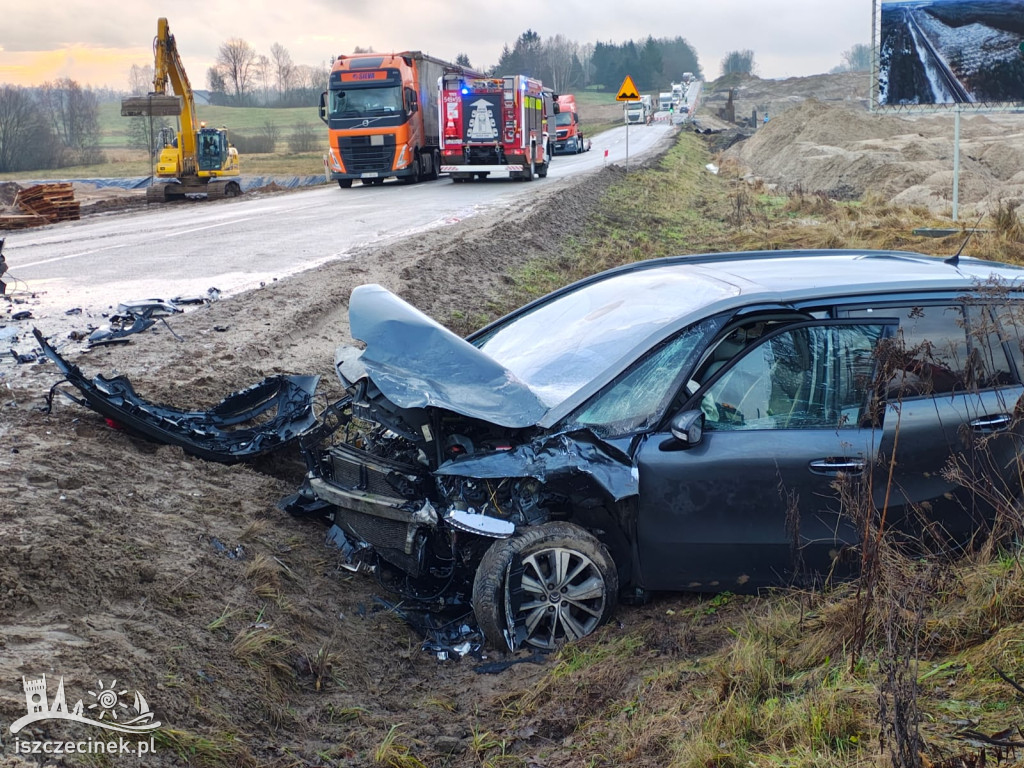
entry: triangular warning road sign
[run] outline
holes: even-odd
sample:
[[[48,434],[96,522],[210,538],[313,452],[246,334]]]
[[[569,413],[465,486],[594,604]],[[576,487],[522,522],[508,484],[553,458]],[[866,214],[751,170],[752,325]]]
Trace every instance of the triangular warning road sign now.
[[[616,100],[621,101],[635,101],[640,99],[640,95],[630,76],[628,74],[622,84],[616,97]]]

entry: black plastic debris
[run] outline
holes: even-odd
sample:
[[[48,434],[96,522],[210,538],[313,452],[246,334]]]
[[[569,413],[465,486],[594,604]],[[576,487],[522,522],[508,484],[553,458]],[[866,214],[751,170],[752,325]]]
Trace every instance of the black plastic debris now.
[[[16,312],[11,315],[11,320],[19,321],[33,318],[32,312],[29,310],[21,310],[23,311]]]
[[[532,655],[524,657],[492,662],[482,663],[473,667],[473,671],[479,674],[498,674],[505,671],[512,666],[523,663],[544,664],[547,660],[547,655],[540,651],[536,651]]]
[[[127,337],[144,331],[155,325],[157,319],[163,319],[172,315],[182,313],[184,310],[173,302],[157,299],[145,299],[120,303],[117,312],[109,317],[108,325],[94,330],[88,337],[88,343],[93,346],[115,343],[124,343],[128,341]]]
[[[125,337],[139,333],[151,327],[156,323],[155,319],[138,316],[120,314],[111,316],[108,324],[92,331],[87,339],[90,346],[94,346],[123,343],[130,341]]]
[[[70,316],[74,316],[81,315],[83,311],[81,307],[75,307],[65,311],[65,315]]]
[[[187,306],[202,305],[220,300],[220,290],[214,287],[210,287],[207,291],[205,295],[181,296],[175,297],[169,301],[176,306]]]
[[[279,509],[297,517],[307,517],[321,520],[329,525],[333,523],[334,505],[317,498],[305,484],[300,490],[281,499],[277,505]],[[337,545],[331,538],[337,534],[328,533],[328,542]]]
[[[0,238],[0,295],[6,294],[6,289],[7,283],[2,279],[7,270],[7,264],[4,256],[3,255],[3,249],[5,241],[5,238]]]
[[[65,381],[81,391],[82,399],[62,390],[66,397],[99,413],[121,428],[160,443],[180,446],[188,453],[204,459],[224,463],[234,463],[253,459],[279,449],[289,444],[314,425],[313,399],[319,376],[274,376],[243,390],[231,394],[207,411],[188,411],[148,402],[138,395],[126,377],[107,378],[101,375],[88,380],[77,366],[65,360],[47,341],[38,329],[33,329],[34,334],[44,353],[64,375]],[[51,408],[54,394],[62,382],[51,388],[46,404]]]
[[[219,554],[224,554],[230,559],[243,559],[245,556],[245,550],[240,544],[233,547],[229,547],[216,537],[211,537],[210,543],[215,552]]]
[[[376,567],[372,564],[373,557],[372,548],[364,542],[354,541],[337,525],[332,525],[329,529],[327,535],[327,544],[340,550],[343,557],[341,568],[353,572],[368,571],[372,572]]]
[[[16,364],[28,364],[37,362],[38,356],[33,353],[18,353],[15,349],[11,348],[10,353]]]
[[[472,610],[467,610],[465,606],[458,607],[454,606],[445,612],[417,609],[390,603],[376,596],[374,601],[401,618],[423,637],[422,650],[436,656],[439,661],[458,660],[465,656],[482,657],[483,634],[475,624]]]

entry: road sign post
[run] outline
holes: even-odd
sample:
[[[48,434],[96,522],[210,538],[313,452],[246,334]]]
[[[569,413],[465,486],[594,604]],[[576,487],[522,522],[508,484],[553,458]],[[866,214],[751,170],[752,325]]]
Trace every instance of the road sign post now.
[[[616,100],[624,102],[640,100],[640,95],[630,76],[627,74],[616,96]],[[628,174],[629,166],[629,124],[627,120],[626,125],[626,171]]]

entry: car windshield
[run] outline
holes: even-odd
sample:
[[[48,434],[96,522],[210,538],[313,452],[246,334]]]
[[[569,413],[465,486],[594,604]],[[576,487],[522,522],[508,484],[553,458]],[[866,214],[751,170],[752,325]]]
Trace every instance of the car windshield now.
[[[699,308],[738,292],[737,287],[691,272],[685,273],[676,266],[628,272],[589,284],[544,303],[473,340],[474,344],[522,380],[549,407],[556,406],[618,361],[626,364],[647,350],[636,348],[659,329]],[[633,352],[631,360],[621,359]]]
[[[401,93],[400,88],[393,86],[366,88],[350,88],[343,90],[331,90],[330,95],[330,118],[357,118],[393,114],[402,111]]]
[[[563,127],[570,126],[572,123],[572,119],[573,113],[567,111],[558,113],[555,117],[556,126]]]

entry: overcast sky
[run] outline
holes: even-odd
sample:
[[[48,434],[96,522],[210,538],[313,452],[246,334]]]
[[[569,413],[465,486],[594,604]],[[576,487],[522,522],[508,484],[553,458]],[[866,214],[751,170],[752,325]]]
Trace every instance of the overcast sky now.
[[[731,50],[754,50],[756,74],[769,79],[824,73],[841,62],[841,54],[857,43],[870,44],[872,0],[705,0],[696,3],[667,0],[522,0],[506,3],[461,0],[301,0],[281,1],[178,0],[175,4],[148,0],[0,0],[0,84],[32,85],[67,76],[84,85],[126,89],[129,67],[154,63],[151,46],[158,17],[166,16],[194,88],[205,88],[206,69],[214,63],[218,47],[233,36],[247,41],[258,53],[268,55],[273,42],[285,46],[296,64],[321,64],[358,46],[379,51],[420,50],[448,61],[463,52],[480,69],[497,63],[504,45],[511,47],[521,33],[531,28],[544,39],[560,34],[579,43],[640,41],[651,35],[657,38],[684,37],[695,50],[706,78],[718,77],[723,56]]]

